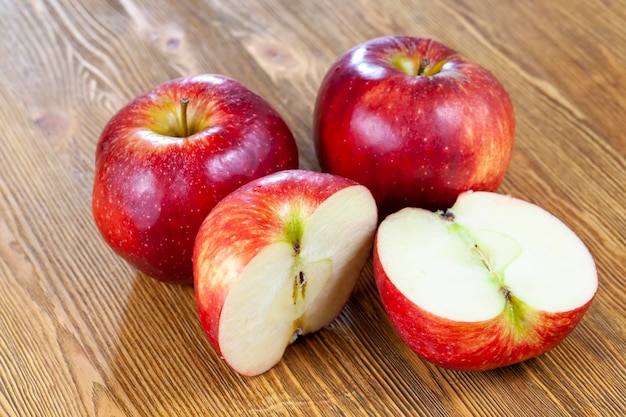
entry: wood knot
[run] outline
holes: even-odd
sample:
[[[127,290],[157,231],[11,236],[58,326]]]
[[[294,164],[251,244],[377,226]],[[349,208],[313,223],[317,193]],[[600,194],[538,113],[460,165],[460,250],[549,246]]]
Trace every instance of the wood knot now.
[[[72,125],[72,118],[66,113],[55,111],[47,111],[35,116],[34,121],[35,125],[42,133],[47,140],[53,145],[58,145],[68,138]]]
[[[249,51],[261,65],[265,67],[269,70],[280,71],[292,70],[300,65],[300,62],[294,54],[284,45],[272,40],[258,40],[258,39],[251,42],[249,46]]]

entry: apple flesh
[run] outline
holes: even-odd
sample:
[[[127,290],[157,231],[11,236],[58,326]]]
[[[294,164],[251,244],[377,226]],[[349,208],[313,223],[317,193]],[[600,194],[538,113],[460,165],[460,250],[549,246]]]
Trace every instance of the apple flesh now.
[[[318,92],[313,123],[315,146],[322,170],[353,179],[369,188],[377,200],[381,218],[404,207],[418,207],[435,210],[449,208],[461,192],[469,190],[497,191],[508,168],[513,148],[515,127],[514,110],[508,94],[502,85],[491,72],[440,43],[431,39],[402,36],[389,36],[370,40],[353,48],[338,58],[325,75]]]
[[[156,279],[173,283],[192,283],[192,254],[195,237],[201,223],[216,203],[244,183],[276,171],[298,167],[298,153],[295,141],[287,125],[269,103],[234,79],[214,73],[171,80],[136,98],[114,115],[103,130],[96,148],[96,165],[92,199],[92,210],[95,222],[106,243],[119,255],[141,271]]]
[[[194,253],[194,285],[199,318],[210,342],[227,364],[240,374],[251,376],[264,373],[280,361],[287,346],[299,337],[316,331],[332,322],[344,307],[370,254],[377,222],[377,210],[374,199],[367,188],[343,177],[311,171],[289,170],[270,175],[246,184],[222,200],[205,219],[196,238]]]
[[[393,325],[404,342],[421,357],[439,366],[458,370],[479,371],[505,366],[538,356],[559,344],[578,324],[594,298],[598,283],[594,261],[586,246],[576,234],[557,218],[538,206],[509,196],[488,192],[466,192],[461,194],[453,207],[446,211],[433,212],[416,208],[406,208],[387,217],[379,226],[374,247],[374,264],[375,278],[382,302]]]

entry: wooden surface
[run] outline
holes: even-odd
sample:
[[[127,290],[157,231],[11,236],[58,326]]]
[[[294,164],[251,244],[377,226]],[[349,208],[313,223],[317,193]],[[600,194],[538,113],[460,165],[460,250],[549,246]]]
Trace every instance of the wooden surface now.
[[[626,400],[625,367],[626,199],[626,5],[623,0],[422,1],[418,0],[296,1],[0,0],[0,415],[5,416],[397,416],[623,416]],[[101,240],[92,221],[90,203],[95,144],[101,129],[117,109],[145,90],[171,78],[203,72],[221,73],[237,78],[270,101],[284,117],[297,138],[302,168],[319,169],[311,141],[312,107],[321,78],[334,59],[349,48],[372,37],[398,33],[436,38],[492,70],[510,92],[517,114],[517,140],[512,163],[500,191],[537,203],[563,219],[588,245],[597,262],[600,284],[598,295],[581,324],[558,348],[534,360],[486,373],[456,373],[427,364],[410,352],[393,332],[377,298],[370,263],[344,312],[330,327],[291,346],[279,366],[257,378],[242,378],[231,371],[210,348],[197,319],[192,287],[161,284],[138,273],[114,255]]]

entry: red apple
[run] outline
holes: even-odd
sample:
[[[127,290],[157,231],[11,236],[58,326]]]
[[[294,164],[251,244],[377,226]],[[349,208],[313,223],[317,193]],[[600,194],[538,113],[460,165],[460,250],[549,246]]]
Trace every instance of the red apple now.
[[[579,322],[595,297],[598,284],[596,269],[592,256],[580,238],[560,220],[538,206],[509,196],[488,192],[463,192],[450,210],[435,212],[414,208],[405,208],[389,216],[379,225],[374,248],[374,266],[375,278],[382,302],[393,325],[404,342],[423,358],[437,365],[458,370],[479,371],[505,366],[535,357],[552,349],[566,337]]]
[[[407,206],[423,207],[433,210],[448,208],[462,191],[471,190],[495,191],[502,181],[510,161],[514,140],[514,111],[508,94],[492,73],[438,42],[429,39],[397,36],[391,36],[371,40],[355,47],[343,55],[331,66],[321,84],[315,105],[314,138],[321,167],[325,171],[353,179],[370,188],[378,203],[381,215],[385,215]]]
[[[209,341],[230,367],[240,374],[251,376],[263,373],[280,361],[287,346],[299,337],[316,331],[332,322],[339,314],[347,301],[370,254],[377,221],[377,209],[373,197],[367,188],[343,177],[311,171],[290,170],[273,174],[246,184],[222,200],[205,219],[196,238],[194,253],[194,286],[199,317]]]
[[[92,198],[92,209],[95,222],[105,241],[122,257],[138,269],[160,281],[192,283],[192,255],[194,240],[201,223],[218,201],[237,188],[251,180],[279,170],[298,168],[297,148],[293,136],[285,122],[267,102],[237,81],[221,75],[206,74],[169,81],[136,98],[113,116],[104,129],[97,144],[95,174]]]

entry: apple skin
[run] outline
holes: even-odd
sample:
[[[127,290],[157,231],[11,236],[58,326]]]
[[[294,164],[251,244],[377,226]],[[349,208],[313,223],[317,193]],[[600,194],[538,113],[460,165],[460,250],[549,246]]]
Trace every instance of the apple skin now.
[[[515,125],[514,110],[508,94],[493,74],[483,67],[466,59],[451,49],[434,40],[404,36],[389,36],[370,40],[353,48],[338,58],[329,69],[318,91],[313,122],[315,146],[322,170],[356,180],[371,190],[379,206],[381,220],[388,214],[408,206],[437,210],[449,207],[460,193],[467,190],[496,191],[501,183],[508,168],[513,148]],[[421,75],[415,75],[421,58],[427,58],[430,63]]]
[[[154,88],[133,100],[112,117],[102,132],[96,148],[94,184],[92,194],[92,212],[97,227],[105,241],[115,252],[139,270],[160,281],[175,283],[192,283],[192,254],[195,237],[201,223],[215,204],[232,191],[251,180],[279,170],[298,168],[298,152],[293,135],[279,114],[262,98],[235,80],[222,75],[205,74],[172,80]],[[189,99],[187,113],[188,137],[182,137],[180,101],[185,97]]]
[[[374,244],[374,267],[376,284],[386,312],[393,326],[400,337],[412,351],[429,362],[441,367],[462,371],[485,371],[518,363],[537,356],[552,349],[568,336],[580,321],[591,304],[593,299],[577,309],[560,313],[549,313],[541,311],[527,311],[527,315],[533,314],[531,320],[536,324],[522,339],[509,331],[509,324],[504,313],[490,320],[477,322],[458,322],[435,315],[419,307],[403,295],[390,281],[385,274]]]
[[[194,289],[199,319],[209,341],[217,353],[222,357],[222,352],[219,341],[219,328],[222,310],[229,292],[243,270],[262,249],[284,239],[285,215],[284,211],[295,203],[308,208],[307,212],[312,212],[333,194],[347,187],[359,185],[352,180],[334,175],[312,171],[300,170],[286,170],[252,181],[226,197],[212,210],[203,223],[196,238],[194,252]],[[368,245],[370,255],[376,221],[374,221],[371,238]],[[304,328],[302,335],[318,330]],[[335,317],[340,313],[341,308],[336,311]],[[219,260],[214,262],[206,260]]]

